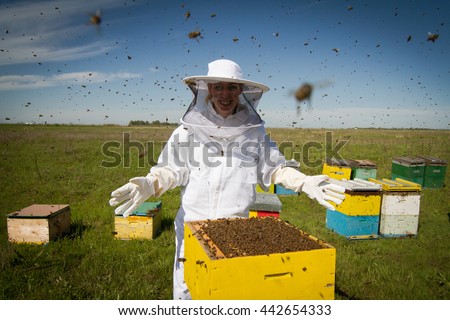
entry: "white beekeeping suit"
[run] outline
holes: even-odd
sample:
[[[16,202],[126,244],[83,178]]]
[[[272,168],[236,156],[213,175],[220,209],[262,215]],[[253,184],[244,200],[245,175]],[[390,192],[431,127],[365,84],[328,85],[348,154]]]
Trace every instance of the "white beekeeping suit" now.
[[[174,131],[159,157],[157,165],[151,168],[150,173],[145,177],[132,178],[128,183],[112,193],[111,206],[124,202],[116,210],[116,214],[127,215],[150,196],[159,196],[167,190],[181,186],[181,204],[175,220],[176,248],[174,264],[173,293],[174,299],[190,299],[189,291],[184,281],[184,270],[182,260],[184,256],[184,222],[211,219],[239,217],[248,217],[249,208],[255,201],[257,184],[267,191],[271,183],[283,184],[287,188],[307,193],[309,197],[315,199],[328,208],[333,209],[332,205],[325,200],[329,200],[339,203],[343,196],[332,191],[343,192],[342,188],[326,183],[327,176],[307,176],[294,169],[285,167],[286,160],[265,132],[264,123],[256,111],[256,107],[263,93],[269,89],[265,85],[252,81],[243,79],[240,67],[232,61],[223,59],[211,62],[208,66],[208,75],[190,77],[183,79],[194,94],[194,99],[181,121],[182,125]],[[242,89],[235,112],[224,118],[216,112],[210,100],[207,83],[234,83],[240,85]]]

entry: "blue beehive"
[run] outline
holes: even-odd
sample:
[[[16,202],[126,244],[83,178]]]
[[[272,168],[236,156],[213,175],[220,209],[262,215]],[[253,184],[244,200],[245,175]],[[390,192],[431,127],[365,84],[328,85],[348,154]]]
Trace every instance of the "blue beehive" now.
[[[326,216],[326,226],[333,231],[339,234],[344,236],[349,239],[374,239],[378,238],[379,218],[381,217],[378,215],[373,215],[353,216],[347,215],[341,212],[334,210],[327,209]]]
[[[331,182],[345,187],[346,197],[341,204],[336,205],[336,211],[327,209],[326,216],[326,227],[343,236],[349,239],[373,239],[378,238],[378,233],[380,217],[381,195],[381,185],[361,179],[351,180],[340,180],[330,179]]]

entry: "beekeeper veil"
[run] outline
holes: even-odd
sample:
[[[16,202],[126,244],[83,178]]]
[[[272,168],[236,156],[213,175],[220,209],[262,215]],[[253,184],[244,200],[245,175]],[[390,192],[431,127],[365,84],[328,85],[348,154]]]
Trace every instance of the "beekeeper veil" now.
[[[241,68],[235,62],[224,59],[219,59],[208,64],[208,72],[206,76],[193,76],[182,79],[193,92],[194,97],[187,111],[181,119],[181,123],[193,132],[200,141],[204,143],[212,141],[216,141],[222,144],[235,139],[240,136],[247,135],[253,130],[260,130],[264,123],[257,112],[257,106],[263,93],[270,89],[261,83],[243,79]],[[209,98],[208,83],[218,83],[220,82],[236,83],[242,86],[242,92],[239,97],[239,104],[235,112],[226,118],[222,118],[215,110]]]

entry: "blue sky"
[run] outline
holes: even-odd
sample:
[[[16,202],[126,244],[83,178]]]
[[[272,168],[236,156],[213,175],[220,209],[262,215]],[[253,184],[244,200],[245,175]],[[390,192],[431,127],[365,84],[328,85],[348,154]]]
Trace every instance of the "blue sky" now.
[[[149,0],[31,1],[1,1],[0,10],[0,123],[28,122],[33,123],[118,124],[126,125],[131,120],[178,122],[192,99],[191,93],[181,81],[185,76],[206,74],[208,62],[220,58],[227,58],[240,63],[246,78],[264,83],[272,89],[263,96],[258,108],[268,127],[335,128],[361,127],[450,129],[450,5],[448,1],[368,1],[322,0],[272,1],[179,1]],[[311,104],[296,102],[293,93],[304,82],[314,84]],[[99,26],[91,25],[88,16],[99,9],[103,20]],[[190,31],[200,31],[203,38],[197,41],[188,37]],[[435,42],[427,41],[428,32],[440,35]]]

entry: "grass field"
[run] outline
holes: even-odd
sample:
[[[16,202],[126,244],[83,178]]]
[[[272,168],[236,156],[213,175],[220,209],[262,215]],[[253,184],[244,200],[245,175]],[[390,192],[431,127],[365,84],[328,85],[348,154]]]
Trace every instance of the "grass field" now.
[[[169,191],[161,197],[163,219],[162,232],[154,241],[122,241],[113,239],[114,221],[113,209],[108,204],[110,192],[125,183],[132,177],[145,175],[161,149],[161,142],[167,140],[174,128],[94,126],[46,126],[0,125],[0,172],[2,200],[0,206],[0,299],[171,299],[174,244],[173,220],[180,202],[178,189]],[[325,228],[325,209],[303,195],[280,197],[283,204],[282,218],[303,230],[333,245],[337,251],[336,282],[336,299],[450,299],[450,199],[449,182],[450,170],[446,170],[446,187],[439,189],[427,189],[422,191],[418,237],[412,238],[350,241]],[[390,178],[392,157],[410,155],[429,155],[450,161],[450,131],[350,129],[345,130],[301,129],[269,129],[273,140],[280,144],[288,158],[294,157],[302,162],[306,174],[321,174],[320,164],[327,155],[324,150],[332,150],[341,140],[349,141],[340,149],[335,149],[343,158],[368,159],[378,163],[378,178]],[[7,239],[6,214],[34,203],[70,204],[72,221],[70,235],[45,245],[10,244]],[[114,163],[116,159],[112,153],[120,154],[121,163]],[[124,142],[124,132],[130,133]]]

